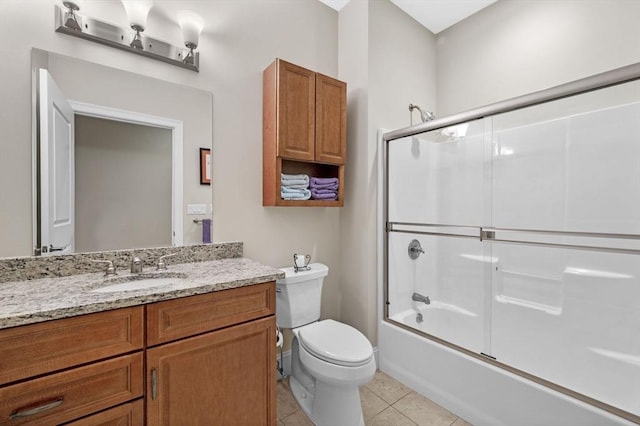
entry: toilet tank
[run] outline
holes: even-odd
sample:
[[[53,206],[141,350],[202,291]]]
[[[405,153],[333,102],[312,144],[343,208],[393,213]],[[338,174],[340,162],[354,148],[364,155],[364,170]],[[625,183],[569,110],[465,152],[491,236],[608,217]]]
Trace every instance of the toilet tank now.
[[[285,273],[285,278],[276,281],[276,321],[278,326],[282,328],[294,328],[319,320],[320,316],[322,286],[324,278],[328,273],[328,266],[318,263],[309,264],[309,270],[303,270],[296,273],[293,267],[280,269]]]

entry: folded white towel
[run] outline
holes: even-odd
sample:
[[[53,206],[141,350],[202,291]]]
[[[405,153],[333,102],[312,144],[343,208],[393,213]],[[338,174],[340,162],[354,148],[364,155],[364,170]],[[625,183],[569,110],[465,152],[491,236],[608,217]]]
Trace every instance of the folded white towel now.
[[[294,174],[296,175],[281,173],[281,176],[282,180],[293,180],[304,179],[308,181],[309,180],[309,176],[304,174]]]
[[[282,173],[281,176],[281,185],[289,187],[293,186],[300,187],[309,188],[310,178],[308,175],[302,174],[291,175]]]
[[[281,186],[282,188],[295,189],[309,189],[309,187],[308,186],[304,184],[300,184],[292,185],[282,183]]]
[[[307,200],[311,198],[311,191],[307,189],[293,189],[285,187],[281,187],[281,198],[291,200]]]
[[[281,186],[291,188],[309,188],[309,182],[304,180],[305,179],[286,180],[282,179],[284,180],[281,180]]]

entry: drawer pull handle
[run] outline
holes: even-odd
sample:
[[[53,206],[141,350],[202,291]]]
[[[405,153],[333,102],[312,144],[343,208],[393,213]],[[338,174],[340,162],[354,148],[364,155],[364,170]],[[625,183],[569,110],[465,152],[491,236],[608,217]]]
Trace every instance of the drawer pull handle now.
[[[58,397],[53,400],[46,401],[39,405],[35,407],[19,409],[14,410],[9,417],[11,419],[26,417],[38,414],[57,407],[63,404],[64,400],[64,397]]]
[[[157,373],[155,368],[154,367],[151,371],[151,394],[152,400],[156,401],[157,395]]]

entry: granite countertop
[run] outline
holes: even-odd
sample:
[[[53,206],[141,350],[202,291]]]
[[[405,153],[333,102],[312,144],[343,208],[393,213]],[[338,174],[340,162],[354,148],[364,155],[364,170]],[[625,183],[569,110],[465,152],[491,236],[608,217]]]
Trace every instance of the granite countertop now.
[[[223,290],[271,281],[284,277],[284,273],[279,270],[242,257],[169,265],[166,271],[156,271],[151,267],[145,267],[143,273],[147,276],[158,274],[164,274],[163,284],[155,287],[137,290],[108,292],[91,292],[98,288],[120,282],[135,274],[119,269],[117,277],[105,277],[103,272],[52,278],[44,278],[25,281],[16,281],[0,283],[0,329],[97,312]],[[178,278],[185,275],[185,279]]]

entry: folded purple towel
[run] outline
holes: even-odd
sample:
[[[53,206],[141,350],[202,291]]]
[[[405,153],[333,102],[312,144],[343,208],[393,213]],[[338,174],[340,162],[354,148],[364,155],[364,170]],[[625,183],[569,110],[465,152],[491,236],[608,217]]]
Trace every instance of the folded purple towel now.
[[[312,189],[311,192],[311,197],[312,199],[321,200],[337,200],[338,196],[337,192],[333,191],[329,191]]]
[[[339,179],[337,178],[325,178],[311,177],[310,180],[310,185],[311,187],[315,187],[327,185],[339,185]]]
[[[312,191],[312,193],[319,194],[333,194],[333,195],[337,194],[337,188],[335,189],[323,189],[313,188]]]
[[[328,190],[333,192],[337,192],[338,188],[338,185],[332,184],[328,184],[326,185],[322,185],[310,186],[310,189],[323,190]]]

